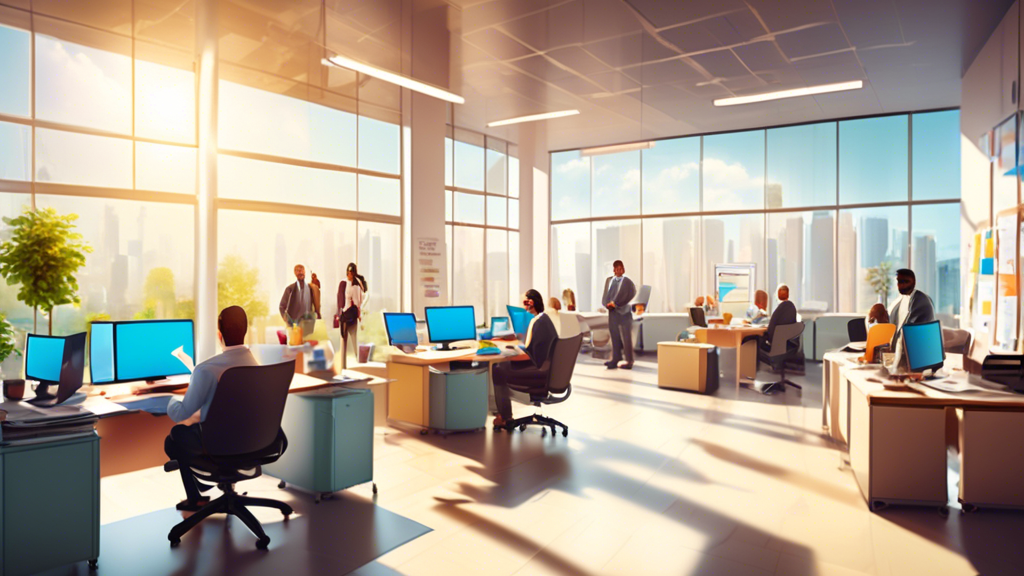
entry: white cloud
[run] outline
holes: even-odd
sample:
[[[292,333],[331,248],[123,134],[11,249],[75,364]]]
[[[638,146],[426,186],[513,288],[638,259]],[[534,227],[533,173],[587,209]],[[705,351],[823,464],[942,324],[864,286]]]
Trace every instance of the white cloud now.
[[[763,202],[764,186],[764,179],[763,175],[755,177],[749,174],[745,166],[739,162],[730,164],[715,158],[706,158],[704,162],[703,181],[703,189],[706,208],[715,209],[740,209],[759,205]]]
[[[574,176],[579,176],[589,172],[589,168],[590,164],[588,159],[584,158],[575,158],[567,162],[561,164],[556,167],[556,173]]]
[[[644,180],[644,188],[643,192],[646,206],[658,207],[667,204],[671,212],[673,206],[678,207],[686,202],[681,196],[681,185],[692,179],[695,186],[699,173],[699,165],[696,161],[683,164],[669,167],[662,170],[653,178],[649,177]]]

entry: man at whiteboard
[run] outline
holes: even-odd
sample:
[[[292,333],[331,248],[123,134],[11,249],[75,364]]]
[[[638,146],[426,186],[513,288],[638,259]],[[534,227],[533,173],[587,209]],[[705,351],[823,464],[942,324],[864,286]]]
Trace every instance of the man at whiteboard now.
[[[901,336],[902,327],[906,324],[914,324],[925,323],[934,321],[934,312],[932,300],[928,295],[916,290],[916,275],[911,269],[899,269],[896,273],[896,282],[897,288],[901,295],[889,311],[889,317],[896,326],[896,330],[892,342],[892,349],[895,349],[895,344]]]

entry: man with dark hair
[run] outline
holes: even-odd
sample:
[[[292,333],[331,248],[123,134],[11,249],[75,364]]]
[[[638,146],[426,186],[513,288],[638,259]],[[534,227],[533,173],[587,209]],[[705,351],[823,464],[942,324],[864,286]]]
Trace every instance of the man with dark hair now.
[[[548,359],[558,335],[555,326],[545,312],[543,298],[537,290],[531,289],[524,294],[523,306],[533,317],[530,322],[526,336],[526,344],[519,347],[529,356],[528,360],[499,363],[494,366],[492,372],[492,382],[498,415],[494,420],[494,426],[504,426],[512,417],[512,410],[507,381],[514,375],[519,382],[529,379],[543,384],[547,377],[546,371],[539,370]]]
[[[896,283],[900,296],[889,311],[889,317],[891,322],[897,326],[892,342],[892,349],[895,349],[895,343],[899,341],[904,324],[914,324],[925,323],[934,321],[934,312],[932,300],[928,295],[916,290],[916,275],[911,269],[898,269],[896,273]]]
[[[200,424],[205,419],[216,390],[219,377],[231,367],[259,365],[244,342],[247,331],[247,315],[239,305],[223,309],[218,318],[218,334],[223,347],[223,352],[195,366],[184,400],[170,399],[166,412],[170,418],[179,424],[173,427],[165,442],[165,451],[168,457],[179,462],[179,468],[187,498],[176,506],[181,510],[197,510],[207,503],[208,499],[200,497],[200,491],[211,488],[197,482],[188,464],[190,457],[203,453]]]
[[[629,303],[636,295],[636,288],[632,280],[624,276],[624,265],[620,259],[613,262],[613,276],[607,278],[605,283],[601,302],[608,311],[609,317],[609,329],[612,346],[612,359],[604,364],[609,369],[620,368],[619,364],[624,352],[626,361],[621,367],[625,369],[631,369],[634,363],[632,341],[632,311]]]

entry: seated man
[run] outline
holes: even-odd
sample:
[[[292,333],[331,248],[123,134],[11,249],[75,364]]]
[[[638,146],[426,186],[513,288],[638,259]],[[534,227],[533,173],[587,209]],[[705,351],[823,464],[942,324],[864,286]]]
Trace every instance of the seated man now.
[[[796,307],[789,299],[790,294],[787,284],[780,284],[777,291],[777,295],[779,302],[776,306],[770,318],[768,327],[765,333],[765,337],[762,341],[761,345],[764,350],[769,350],[777,326],[782,325],[795,324],[798,320],[798,315]]]
[[[545,363],[558,337],[554,324],[544,311],[543,298],[537,290],[531,289],[524,294],[523,307],[534,316],[529,325],[526,338],[526,343],[523,349],[530,359],[523,361],[504,362],[495,365],[492,372],[495,401],[499,415],[494,420],[494,426],[502,426],[512,419],[512,408],[507,383],[514,370],[516,379],[535,378],[542,383],[546,378],[546,374],[538,370]]]
[[[757,290],[755,293],[754,304],[749,307],[747,311],[747,317],[752,324],[761,324],[768,320],[769,316],[767,311],[768,301],[768,294],[762,290]]]
[[[176,506],[180,510],[197,510],[209,502],[209,498],[200,498],[200,492],[210,488],[197,482],[189,466],[190,456],[203,453],[200,423],[205,420],[209,407],[213,400],[219,379],[226,370],[233,367],[259,365],[244,342],[247,329],[247,315],[239,305],[223,309],[218,318],[218,335],[224,348],[222,353],[195,366],[183,402],[172,398],[167,407],[168,416],[179,424],[173,427],[165,442],[165,451],[170,460],[177,460],[187,498]]]
[[[896,326],[896,330],[891,343],[892,349],[896,348],[896,343],[900,338],[903,325],[925,323],[934,321],[934,311],[931,298],[922,292],[916,290],[916,274],[910,269],[899,269],[896,273],[897,288],[901,295],[890,310],[888,315]]]

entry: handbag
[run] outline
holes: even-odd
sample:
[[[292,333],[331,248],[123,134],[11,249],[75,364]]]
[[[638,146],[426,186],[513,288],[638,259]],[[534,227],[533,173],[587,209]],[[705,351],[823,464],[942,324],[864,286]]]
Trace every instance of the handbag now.
[[[337,295],[337,308],[338,312],[334,315],[333,326],[336,329],[341,327],[342,309],[344,307],[345,299],[345,295],[347,287],[347,281],[342,281],[340,282]]]

